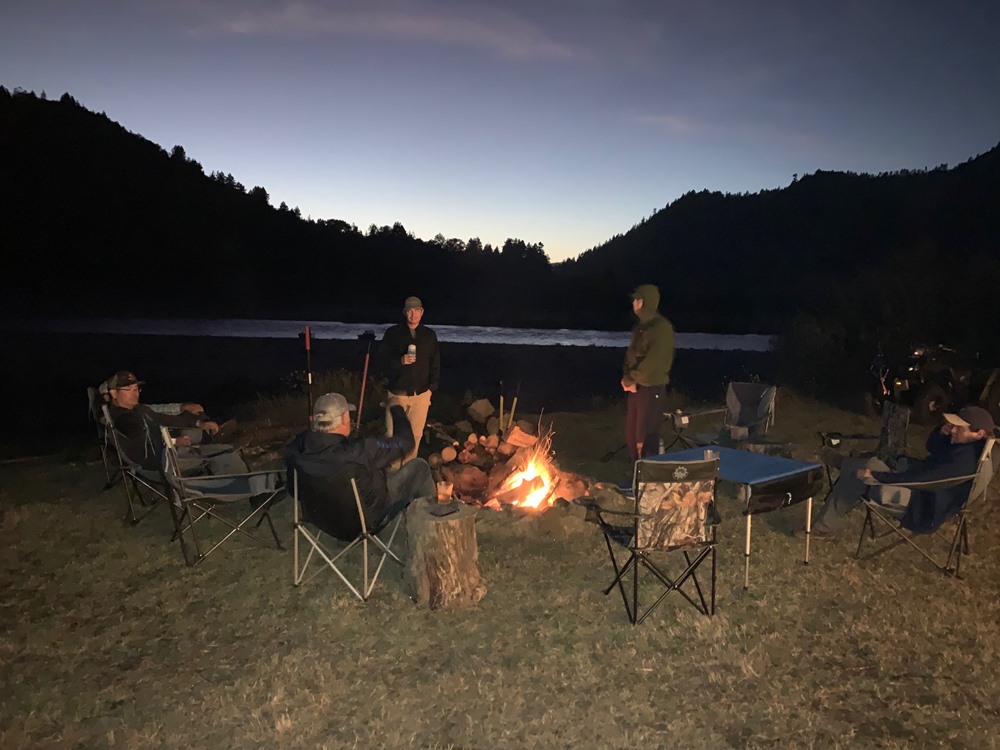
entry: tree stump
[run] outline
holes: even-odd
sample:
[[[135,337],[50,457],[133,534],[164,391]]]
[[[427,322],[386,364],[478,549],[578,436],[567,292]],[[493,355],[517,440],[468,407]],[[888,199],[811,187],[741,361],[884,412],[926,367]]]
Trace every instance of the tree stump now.
[[[418,604],[432,610],[459,609],[475,605],[487,592],[478,567],[478,549],[475,524],[478,508],[458,503],[456,512],[437,517],[432,513],[434,500],[420,499],[410,504],[406,512],[407,546],[407,559],[404,572],[404,581],[408,593]]]

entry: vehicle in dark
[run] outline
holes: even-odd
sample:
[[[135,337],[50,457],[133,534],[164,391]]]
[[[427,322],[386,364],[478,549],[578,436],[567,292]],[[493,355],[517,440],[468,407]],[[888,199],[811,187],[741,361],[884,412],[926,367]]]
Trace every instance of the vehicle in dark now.
[[[886,399],[911,407],[913,421],[922,424],[935,424],[945,411],[956,410],[967,405],[979,405],[990,411],[996,421],[1000,422],[1000,367],[985,367],[976,356],[970,357],[946,345],[915,345],[902,360],[892,361],[879,353],[873,362],[871,371],[875,379],[873,395],[878,406]]]

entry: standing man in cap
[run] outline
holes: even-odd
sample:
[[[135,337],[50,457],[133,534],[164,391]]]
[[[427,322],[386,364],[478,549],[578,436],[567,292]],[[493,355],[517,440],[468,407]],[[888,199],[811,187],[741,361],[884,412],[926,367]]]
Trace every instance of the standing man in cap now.
[[[881,484],[910,484],[974,475],[987,438],[996,436],[996,427],[990,413],[981,407],[968,406],[955,413],[946,413],[941,427],[932,431],[926,442],[927,458],[912,462],[894,473],[881,459],[847,459],[841,468],[841,472],[812,527],[812,539],[835,539],[844,524],[844,518],[850,510],[859,505],[868,485],[874,485],[868,496],[889,507],[906,508],[901,523],[904,528],[920,533],[930,533],[960,510],[968,498],[972,481],[936,490],[910,490],[906,488],[877,486]]]
[[[361,532],[355,500],[350,485],[351,477],[355,480],[368,528],[378,528],[383,519],[419,497],[434,496],[436,489],[429,466],[422,458],[413,460],[388,477],[387,469],[411,451],[414,443],[413,433],[397,397],[390,395],[387,405],[394,429],[393,435],[380,438],[351,438],[351,413],[357,408],[338,393],[327,393],[315,402],[312,428],[297,435],[285,453],[289,482],[293,481],[293,472],[298,472],[299,497],[311,517],[324,531],[349,542]]]
[[[675,351],[675,335],[673,325],[659,313],[660,292],[654,284],[643,284],[631,294],[633,314],[639,319],[632,331],[631,338],[624,361],[621,387],[627,393],[626,442],[631,462],[658,453],[660,433],[664,417],[664,400]]]
[[[416,457],[425,426],[432,395],[438,388],[440,377],[440,355],[437,337],[434,331],[422,324],[424,309],[421,299],[412,295],[405,300],[403,312],[405,322],[397,324],[386,330],[382,340],[382,350],[388,369],[388,390],[402,408],[413,432],[414,444],[409,453],[402,459],[404,463]],[[387,404],[386,419],[388,436],[393,437],[395,427]]]
[[[128,371],[119,371],[106,381],[109,401],[109,411],[114,428],[119,434],[119,439],[122,449],[130,460],[146,469],[158,470],[161,457],[153,455],[147,448],[145,420],[182,432],[175,442],[180,455],[200,458],[213,474],[242,474],[250,470],[233,446],[218,444],[194,446],[190,435],[184,432],[206,433],[211,436],[219,432],[219,425],[205,416],[203,412],[193,410],[200,405],[190,404],[175,415],[158,412],[139,402],[143,381],[139,381],[133,373]]]

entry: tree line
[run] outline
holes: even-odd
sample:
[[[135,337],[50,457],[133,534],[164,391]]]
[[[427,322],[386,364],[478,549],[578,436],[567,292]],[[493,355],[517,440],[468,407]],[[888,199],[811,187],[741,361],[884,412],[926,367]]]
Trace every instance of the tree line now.
[[[5,262],[4,312],[27,316],[54,314],[292,317],[380,322],[396,318],[401,300],[417,292],[439,323],[625,329],[631,324],[627,295],[639,282],[660,285],[664,312],[683,331],[781,333],[809,356],[801,361],[788,358],[790,376],[807,383],[843,362],[859,363],[878,347],[906,347],[913,340],[947,340],[1000,358],[1000,320],[995,291],[1000,278],[1000,146],[955,167],[916,168],[875,175],[822,171],[792,178],[788,186],[746,195],[692,190],[622,233],[566,262],[551,264],[542,243],[512,237],[495,247],[477,238],[417,238],[400,223],[361,230],[347,218],[305,219],[297,207],[273,206],[265,186],[246,187],[230,173],[209,173],[178,144],[168,151],[64,95],[58,100],[0,86],[0,150],[5,176],[0,182],[0,246]]]

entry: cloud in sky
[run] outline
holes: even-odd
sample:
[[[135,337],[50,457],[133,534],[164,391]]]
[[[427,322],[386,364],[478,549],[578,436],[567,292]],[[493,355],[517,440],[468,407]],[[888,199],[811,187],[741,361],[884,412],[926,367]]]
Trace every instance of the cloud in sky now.
[[[491,5],[468,3],[449,7],[432,4],[369,1],[361,3],[296,0],[282,3],[235,3],[231,5],[185,4],[181,6],[194,34],[226,34],[269,37],[282,36],[329,36],[383,39],[485,49],[502,58],[519,61],[580,59],[588,57],[586,50],[558,40],[517,13]]]

